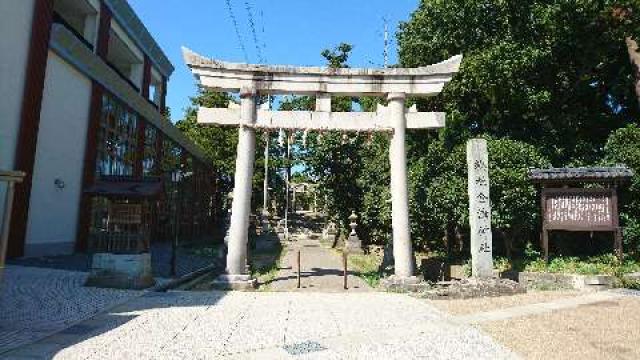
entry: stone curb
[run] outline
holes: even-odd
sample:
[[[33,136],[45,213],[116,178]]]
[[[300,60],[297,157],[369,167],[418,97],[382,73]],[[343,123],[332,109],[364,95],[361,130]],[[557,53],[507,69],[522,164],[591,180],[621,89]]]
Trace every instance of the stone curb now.
[[[193,280],[196,278],[201,276],[220,267],[221,263],[215,262],[213,264],[197,270],[182,276],[182,277],[172,280],[166,283],[157,285],[142,291],[149,292],[165,292],[169,290],[173,289]]]

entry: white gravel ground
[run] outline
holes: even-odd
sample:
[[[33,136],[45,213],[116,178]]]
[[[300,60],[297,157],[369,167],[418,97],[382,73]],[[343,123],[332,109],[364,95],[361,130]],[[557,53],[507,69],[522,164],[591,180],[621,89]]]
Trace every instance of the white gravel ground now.
[[[245,359],[441,359],[510,359],[516,356],[471,326],[451,323],[444,314],[425,302],[398,294],[374,293],[241,293],[206,292],[201,293],[171,292],[163,294],[150,294],[133,300],[111,311],[37,343],[6,355],[10,358],[101,359],[215,359],[222,358]]]
[[[88,318],[109,308],[127,301],[142,294],[142,292],[92,288],[82,286],[87,279],[87,273],[48,269],[16,266],[7,266],[0,282],[0,354],[18,346],[33,342]]]

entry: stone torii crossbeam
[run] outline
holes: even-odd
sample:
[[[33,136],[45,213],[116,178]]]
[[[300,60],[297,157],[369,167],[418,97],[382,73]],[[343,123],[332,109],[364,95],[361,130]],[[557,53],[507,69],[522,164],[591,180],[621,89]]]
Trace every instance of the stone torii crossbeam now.
[[[463,57],[459,55],[437,64],[416,68],[395,68],[373,69],[276,66],[232,63],[209,59],[183,47],[184,59],[201,86],[215,91],[240,93],[240,106],[234,105],[227,109],[199,108],[198,123],[239,127],[235,180],[228,248],[226,273],[215,280],[215,285],[225,288],[240,289],[255,286],[255,280],[247,274],[246,265],[249,221],[256,140],[255,129],[296,129],[353,131],[357,132],[388,131],[392,133],[390,147],[393,243],[395,273],[389,281],[394,284],[405,284],[415,282],[412,244],[410,234],[405,134],[407,129],[435,129],[445,127],[445,113],[419,113],[415,108],[407,109],[405,105],[407,96],[427,97],[437,95],[458,71]],[[277,111],[257,110],[257,95],[287,95],[291,94],[316,96],[316,111]],[[387,96],[389,106],[379,106],[376,112],[331,113],[331,96]]]

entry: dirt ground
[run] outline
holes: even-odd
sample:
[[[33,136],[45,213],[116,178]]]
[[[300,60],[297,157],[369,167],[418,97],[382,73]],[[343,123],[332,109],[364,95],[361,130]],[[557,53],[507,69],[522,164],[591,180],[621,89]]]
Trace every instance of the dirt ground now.
[[[477,326],[501,344],[527,359],[640,359],[640,296],[626,296],[622,297],[542,314],[511,318],[507,320],[483,322]],[[536,292],[510,297],[432,302],[438,308],[455,316],[475,313],[531,304],[552,302],[556,300],[585,295],[577,292]]]
[[[578,296],[581,292],[565,290],[567,291],[531,291],[525,294],[509,296],[469,299],[443,300],[435,300],[430,303],[443,311],[455,316],[462,315],[466,315],[517,306],[547,302],[560,299]]]

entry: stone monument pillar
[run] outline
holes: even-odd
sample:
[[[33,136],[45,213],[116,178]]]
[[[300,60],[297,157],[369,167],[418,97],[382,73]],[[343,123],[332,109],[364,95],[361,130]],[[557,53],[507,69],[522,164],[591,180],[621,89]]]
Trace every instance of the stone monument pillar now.
[[[255,287],[256,279],[251,279],[247,272],[246,266],[247,260],[248,232],[251,206],[252,184],[255,156],[256,138],[255,129],[251,127],[256,121],[257,113],[256,104],[257,94],[254,88],[243,88],[240,93],[241,101],[241,124],[239,130],[239,136],[237,148],[237,154],[231,218],[229,233],[226,273],[214,280],[213,285],[218,288],[241,289]]]
[[[390,115],[390,122],[393,127],[393,133],[390,145],[390,163],[392,211],[393,251],[395,263],[395,276],[399,278],[409,278],[414,276],[414,267],[412,243],[410,238],[407,172],[405,136],[406,130],[406,113],[405,105],[406,95],[402,93],[392,93],[388,95]]]
[[[485,278],[493,276],[492,242],[491,219],[490,188],[488,169],[488,159],[487,142],[483,139],[473,139],[468,141],[467,146],[468,184],[469,206],[469,214],[471,238],[472,276],[478,278]]]

